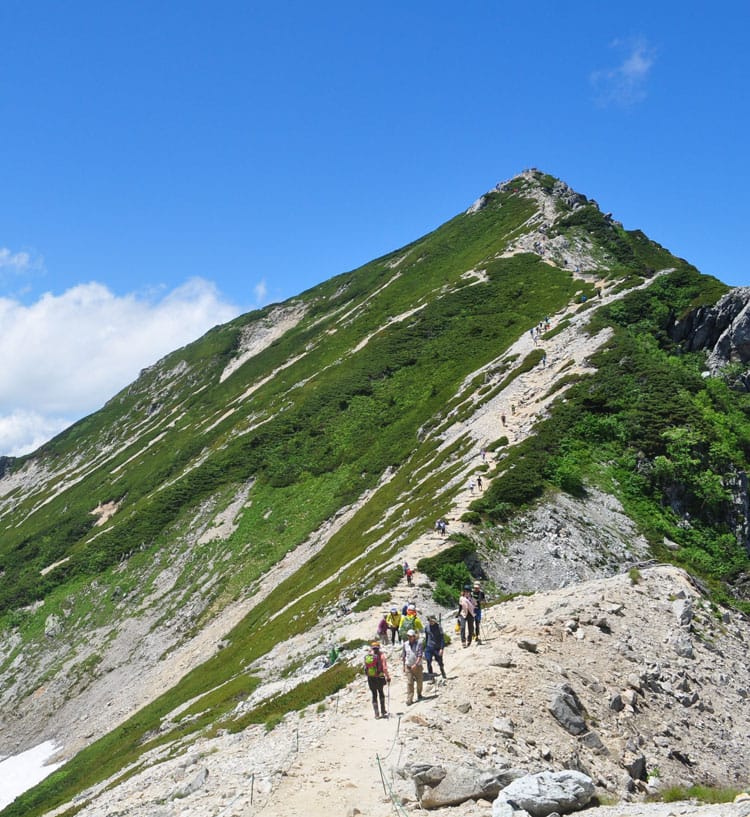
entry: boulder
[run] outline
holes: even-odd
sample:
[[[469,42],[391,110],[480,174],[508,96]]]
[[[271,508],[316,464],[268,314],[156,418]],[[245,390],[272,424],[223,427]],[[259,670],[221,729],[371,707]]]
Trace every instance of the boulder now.
[[[200,789],[204,786],[209,776],[209,770],[205,767],[201,767],[192,777],[188,782],[173,789],[169,796],[169,800],[182,799],[189,796]]]
[[[503,815],[504,804],[509,804],[517,809],[523,809],[532,817],[547,817],[556,812],[561,815],[573,812],[585,807],[593,797],[595,789],[593,780],[585,774],[572,770],[564,770],[555,772],[547,771],[532,775],[526,775],[512,782],[501,791],[493,806],[493,817]]]
[[[682,599],[676,599],[672,604],[672,608],[680,626],[685,627],[689,626],[694,616],[694,610],[692,601],[686,597]]]
[[[577,695],[570,685],[564,684],[554,696],[549,706],[549,711],[562,727],[572,735],[580,735],[587,731],[583,715],[583,707]]]
[[[689,658],[693,658],[694,654],[693,643],[689,636],[685,633],[682,632],[677,634],[672,638],[671,643],[673,649],[680,657]]]
[[[511,718],[503,717],[496,717],[493,721],[492,727],[494,731],[507,738],[511,738],[514,736],[515,726]]]
[[[459,805],[469,800],[485,799],[490,801],[494,800],[502,788],[519,777],[523,776],[524,772],[510,767],[483,769],[467,765],[448,767],[445,777],[434,787],[417,785],[417,793],[422,807],[426,809],[434,809]]]

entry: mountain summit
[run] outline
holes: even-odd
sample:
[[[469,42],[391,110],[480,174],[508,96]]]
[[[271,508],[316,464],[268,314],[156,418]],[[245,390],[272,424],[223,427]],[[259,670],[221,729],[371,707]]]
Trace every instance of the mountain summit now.
[[[665,785],[738,785],[749,751],[731,736],[748,734],[748,671],[740,656],[748,637],[750,401],[741,326],[748,295],[701,273],[553,177],[531,169],[496,187],[439,229],[367,265],[219,327],[155,364],[102,408],[28,456],[0,462],[0,703],[0,755],[15,755],[50,740],[64,766],[2,811],[2,815],[207,814],[325,813],[349,807],[338,794],[350,779],[354,806],[372,814],[487,800],[524,773],[576,771],[587,776],[600,799],[636,799]],[[303,751],[345,734],[340,716],[367,718],[360,662],[383,610],[411,601],[452,630],[454,606],[464,583],[482,582],[489,600],[481,645],[446,649],[446,664],[457,671],[420,711],[403,707],[399,655],[392,652],[391,720],[352,729],[339,758],[303,770],[304,787],[317,780],[318,806],[300,801],[304,788],[284,785]],[[439,796],[443,779],[468,778],[463,795]],[[559,698],[574,712],[579,731],[561,722]],[[403,582],[403,561],[417,568],[414,588]],[[434,529],[437,518],[448,522],[445,537]]]

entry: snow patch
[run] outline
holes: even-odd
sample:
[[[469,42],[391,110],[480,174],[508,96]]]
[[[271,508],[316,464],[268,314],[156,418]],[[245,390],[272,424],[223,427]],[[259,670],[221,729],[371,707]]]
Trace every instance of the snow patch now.
[[[63,764],[46,762],[56,753],[58,746],[52,741],[46,741],[33,748],[14,756],[8,757],[0,761],[0,809],[4,808],[20,795],[40,782]]]

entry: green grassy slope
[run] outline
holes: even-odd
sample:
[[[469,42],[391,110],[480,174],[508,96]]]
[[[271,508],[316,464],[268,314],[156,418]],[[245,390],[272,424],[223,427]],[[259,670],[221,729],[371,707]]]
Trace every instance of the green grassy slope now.
[[[135,762],[145,749],[197,733],[245,726],[232,712],[257,684],[247,668],[284,634],[299,633],[345,594],[379,592],[389,585],[379,566],[415,537],[451,492],[447,487],[467,440],[438,453],[437,433],[451,411],[472,411],[475,386],[461,386],[475,372],[499,357],[521,333],[593,287],[529,254],[498,258],[536,209],[523,179],[514,188],[489,194],[481,211],[459,216],[413,244],[306,291],[292,301],[243,316],[160,361],[105,406],[28,457],[6,464],[8,493],[0,498],[0,625],[29,638],[40,637],[43,616],[64,608],[69,620],[106,623],[121,608],[113,592],[88,593],[89,583],[143,597],[160,562],[184,563],[165,617],[210,573],[212,610],[246,593],[266,570],[343,508],[370,491],[369,499],[302,570],[288,578],[229,635],[227,647],[112,733],[98,741],[2,813],[32,817]],[[719,523],[725,492],[711,475],[746,468],[750,436],[747,406],[718,381],[707,383],[699,376],[696,359],[671,348],[665,329],[671,319],[697,303],[714,301],[724,289],[637,232],[622,231],[589,205],[571,214],[561,204],[560,234],[585,237],[609,263],[602,276],[640,282],[660,268],[677,270],[608,309],[593,313],[595,322],[615,327],[614,338],[598,358],[599,373],[571,388],[536,436],[512,451],[476,509],[480,535],[552,486],[576,492],[593,480],[617,491],[657,548],[665,534],[680,544],[682,561],[724,581],[748,566]],[[242,347],[244,333],[263,324],[279,308],[298,311],[298,322],[222,381],[222,371]],[[226,540],[200,543],[195,533],[239,496],[246,497],[234,531]],[[299,698],[312,701],[346,682],[345,669],[325,675]],[[675,509],[684,505],[702,520],[681,538]],[[664,501],[664,490],[678,472],[686,489],[676,505]],[[285,698],[248,717],[266,719],[297,704]],[[105,502],[117,503],[117,512],[101,527],[92,511]],[[166,715],[193,700],[170,729],[156,730]],[[44,615],[23,608],[33,600],[45,598]],[[654,464],[647,476],[639,470],[640,457]],[[7,669],[18,653],[11,649],[0,666]],[[696,458],[705,475],[690,471]],[[65,560],[44,576],[40,570]]]

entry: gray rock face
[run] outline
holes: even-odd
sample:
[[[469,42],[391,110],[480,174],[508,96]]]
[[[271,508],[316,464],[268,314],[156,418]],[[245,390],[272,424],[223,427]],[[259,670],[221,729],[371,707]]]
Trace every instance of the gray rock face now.
[[[580,735],[587,731],[581,701],[571,686],[565,683],[554,696],[549,706],[549,711],[562,727],[572,735]]]
[[[694,651],[692,641],[687,634],[681,632],[676,634],[675,634],[671,641],[672,646],[677,655],[687,658],[694,658]]]
[[[176,788],[170,794],[169,799],[181,799],[185,798],[199,790],[204,786],[210,773],[206,767],[201,767],[193,776],[192,778],[183,785]]]
[[[45,624],[44,633],[47,638],[52,639],[56,638],[62,633],[62,622],[59,616],[55,614],[50,614],[47,618]]]
[[[523,809],[533,817],[549,817],[552,813],[566,814],[584,808],[590,801],[594,794],[595,789],[593,780],[583,773],[571,770],[563,770],[558,772],[544,772],[533,775],[527,775],[514,781],[503,789],[493,805],[493,817],[498,817],[504,813],[505,803]]]
[[[690,351],[708,350],[708,363],[711,371],[716,372],[728,363],[733,362],[745,363],[750,361],[750,287],[738,287],[725,294],[714,306],[699,307],[672,327],[670,334],[674,340],[682,343]]]

